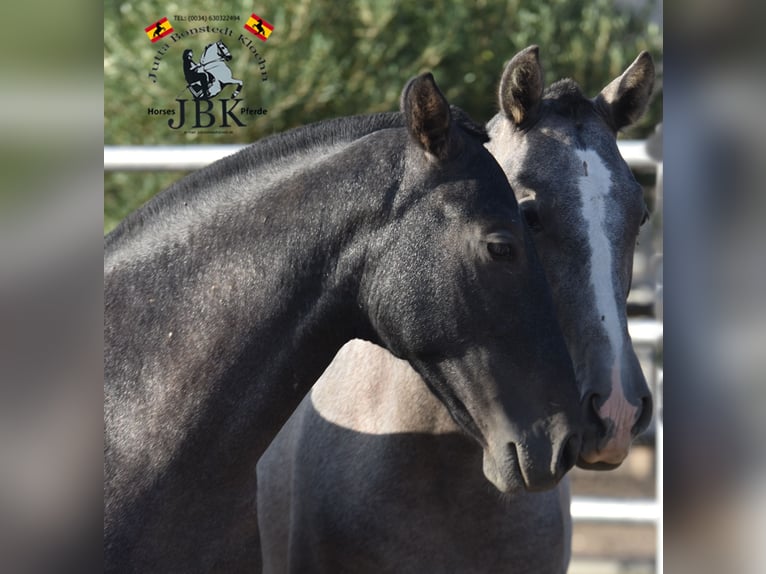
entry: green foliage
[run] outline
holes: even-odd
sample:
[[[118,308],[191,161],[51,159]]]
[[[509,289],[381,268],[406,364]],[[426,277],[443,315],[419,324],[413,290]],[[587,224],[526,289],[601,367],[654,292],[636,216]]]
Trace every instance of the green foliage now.
[[[244,21],[231,24],[235,35],[227,42],[235,58],[230,64],[234,76],[244,80],[244,105],[268,108],[268,114],[250,121],[248,126],[229,135],[173,134],[162,121],[146,114],[146,107],[171,105],[183,88],[179,49],[171,52],[161,61],[162,81],[154,84],[147,78],[155,52],[142,29],[158,18],[178,14],[249,14],[249,9],[231,0],[207,0],[161,5],[149,0],[106,0],[104,42],[105,144],[169,144],[204,143],[244,142],[328,117],[397,109],[400,92],[408,78],[423,71],[432,71],[449,100],[467,110],[476,120],[487,121],[496,111],[496,88],[504,63],[518,51],[532,43],[539,44],[547,83],[562,77],[574,77],[592,97],[646,48],[660,65],[663,41],[659,30],[643,14],[617,9],[614,0],[487,1],[439,0],[428,3],[362,0],[313,0],[309,2],[259,1],[254,10],[274,25],[274,32],[266,43],[255,40],[259,52],[266,60],[268,81],[262,83],[251,55],[236,41]],[[106,174],[105,179],[105,229],[110,229],[119,219],[166,184],[168,174]],[[661,117],[661,97],[655,97],[650,113],[628,135],[638,137],[648,134]],[[186,22],[176,25],[177,30],[195,26]],[[203,36],[205,43],[218,39],[212,35]]]

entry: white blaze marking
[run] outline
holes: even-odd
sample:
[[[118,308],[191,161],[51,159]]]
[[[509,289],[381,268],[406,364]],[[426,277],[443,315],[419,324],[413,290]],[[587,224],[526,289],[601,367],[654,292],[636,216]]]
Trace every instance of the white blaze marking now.
[[[612,185],[609,171],[597,153],[591,150],[577,150],[576,153],[583,164],[583,174],[579,179],[579,187],[581,195],[583,217],[587,225],[587,234],[591,252],[590,281],[594,292],[597,311],[609,339],[615,361],[621,356],[622,340],[612,274],[612,255],[610,243],[605,231],[606,201],[611,192]]]
[[[577,156],[582,162],[583,174],[579,179],[583,217],[587,225],[588,240],[591,251],[590,282],[593,288],[598,316],[608,337],[612,352],[611,389],[609,396],[599,410],[599,417],[611,419],[615,425],[614,432],[611,439],[598,454],[597,459],[616,464],[620,463],[628,453],[631,439],[631,429],[638,410],[627,401],[622,387],[621,372],[621,360],[623,343],[612,275],[612,254],[610,242],[607,236],[605,226],[607,201],[612,190],[610,172],[596,152],[591,150],[577,150]]]

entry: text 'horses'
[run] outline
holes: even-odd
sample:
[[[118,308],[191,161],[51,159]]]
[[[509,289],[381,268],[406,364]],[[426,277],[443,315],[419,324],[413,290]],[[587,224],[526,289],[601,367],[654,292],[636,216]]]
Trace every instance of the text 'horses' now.
[[[580,447],[580,414],[574,375],[542,269],[506,177],[484,145],[487,133],[446,101],[429,74],[413,79],[403,90],[400,113],[333,120],[267,138],[176,183],[124,221],[105,239],[104,396],[104,534],[106,571],[174,572],[251,571],[259,565],[256,517],[256,461],[342,345],[353,337],[372,341],[409,363],[481,449],[485,475],[501,489],[550,488],[574,463]]]

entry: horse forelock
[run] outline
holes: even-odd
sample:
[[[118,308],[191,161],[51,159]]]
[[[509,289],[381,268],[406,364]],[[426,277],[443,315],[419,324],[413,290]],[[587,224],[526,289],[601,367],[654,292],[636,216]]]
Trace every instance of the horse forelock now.
[[[546,88],[543,95],[543,109],[557,114],[569,119],[579,120],[590,114],[594,113],[595,109],[593,102],[585,96],[577,83],[574,80],[566,78],[555,82]]]

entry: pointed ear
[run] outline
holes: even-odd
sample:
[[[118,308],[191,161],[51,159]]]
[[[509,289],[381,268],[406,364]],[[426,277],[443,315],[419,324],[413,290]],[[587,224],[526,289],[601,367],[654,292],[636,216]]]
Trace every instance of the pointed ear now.
[[[425,73],[410,80],[403,90],[401,98],[401,107],[409,133],[424,150],[440,159],[445,159],[449,152],[449,136],[451,120],[451,114],[448,102],[436,84],[431,73]]]
[[[644,51],[636,59],[622,74],[607,85],[595,99],[597,105],[615,132],[637,121],[645,112],[654,85],[655,73],[653,61],[649,53]]]
[[[543,92],[543,73],[539,58],[539,49],[537,45],[532,45],[517,53],[506,66],[502,75],[499,91],[499,102],[501,110],[516,126],[534,121],[538,114]]]

